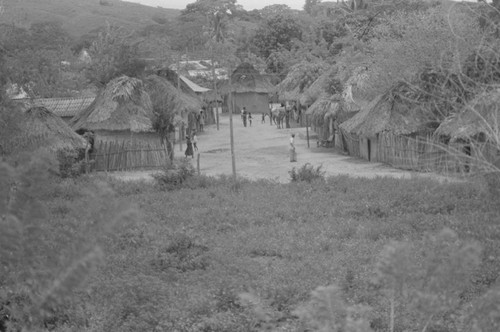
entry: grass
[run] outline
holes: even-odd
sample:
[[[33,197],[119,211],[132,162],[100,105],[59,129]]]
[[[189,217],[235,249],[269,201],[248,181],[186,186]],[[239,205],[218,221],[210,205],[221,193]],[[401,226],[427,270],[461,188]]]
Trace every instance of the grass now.
[[[72,308],[72,324],[80,320],[87,322],[79,331],[144,331],[148,330],[181,331],[257,331],[269,329],[288,331],[303,331],[308,320],[295,313],[311,300],[311,291],[319,299],[323,293],[341,293],[346,307],[362,304],[371,308],[369,320],[372,331],[387,331],[389,324],[388,302],[379,285],[373,282],[381,254],[394,240],[418,248],[425,244],[427,236],[437,234],[444,228],[452,230],[463,243],[480,242],[482,249],[480,263],[462,290],[460,303],[453,313],[433,323],[433,328],[453,325],[468,315],[468,303],[475,301],[492,288],[500,269],[500,238],[498,197],[492,197],[484,183],[439,183],[422,179],[401,180],[388,178],[358,179],[341,176],[313,182],[302,181],[283,184],[265,181],[251,182],[242,180],[236,187],[230,178],[206,178],[187,181],[176,189],[162,190],[160,186],[143,182],[123,182],[105,177],[86,177],[59,181],[45,198],[49,211],[49,219],[64,225],[65,220],[74,220],[75,204],[84,219],[95,220],[97,211],[86,211],[79,201],[84,197],[86,203],[90,199],[86,193],[105,183],[115,193],[112,200],[137,205],[137,217],[104,239],[105,262],[89,281],[90,290],[78,296],[79,312]],[[401,299],[395,328],[411,331],[418,326],[420,317],[410,311],[411,301]],[[331,285],[338,288],[316,288]]]

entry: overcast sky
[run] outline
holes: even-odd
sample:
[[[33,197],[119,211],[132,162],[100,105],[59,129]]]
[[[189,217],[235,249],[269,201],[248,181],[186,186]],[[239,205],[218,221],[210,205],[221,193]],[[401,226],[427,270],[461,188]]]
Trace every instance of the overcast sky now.
[[[261,9],[266,6],[276,4],[284,4],[288,5],[291,9],[302,9],[305,2],[305,0],[237,0],[237,4],[242,5],[245,10]],[[159,6],[164,8],[181,9],[185,9],[187,4],[196,2],[196,0],[122,0],[125,1],[134,2],[156,7]],[[468,0],[471,1],[477,1],[475,0]]]

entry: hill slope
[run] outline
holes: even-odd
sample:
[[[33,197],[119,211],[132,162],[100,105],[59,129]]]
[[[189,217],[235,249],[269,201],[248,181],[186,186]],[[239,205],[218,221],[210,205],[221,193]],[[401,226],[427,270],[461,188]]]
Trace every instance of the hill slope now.
[[[56,21],[61,22],[64,29],[71,35],[77,38],[99,27],[104,26],[107,22],[119,25],[132,30],[139,30],[149,25],[155,24],[159,21],[166,20],[171,20],[179,15],[180,11],[175,9],[156,8],[133,3],[116,0],[3,0],[3,13],[0,17],[0,23],[8,23],[27,28],[33,23],[37,22]]]

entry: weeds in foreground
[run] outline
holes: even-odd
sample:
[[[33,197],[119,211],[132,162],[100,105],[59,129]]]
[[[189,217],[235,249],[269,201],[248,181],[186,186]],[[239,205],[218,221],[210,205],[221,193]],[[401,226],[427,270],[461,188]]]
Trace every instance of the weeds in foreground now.
[[[154,178],[159,186],[161,190],[173,190],[178,189],[190,178],[194,176],[196,171],[194,167],[189,160],[183,158],[181,159],[177,159],[165,166],[162,171],[153,175]]]
[[[176,191],[165,192],[151,183],[119,183],[112,179],[85,176],[77,179],[60,180],[49,185],[42,197],[48,218],[39,221],[41,239],[61,252],[68,245],[100,238],[99,245],[106,254],[106,262],[87,275],[88,292],[71,292],[71,305],[52,307],[51,314],[33,329],[61,331],[71,329],[82,331],[135,331],[140,330],[195,331],[340,330],[355,332],[423,331],[487,332],[497,330],[499,320],[493,314],[497,308],[498,290],[494,285],[499,270],[498,208],[489,201],[489,190],[485,183],[438,184],[429,180],[363,179],[337,177],[311,183],[281,184],[263,181],[242,183],[235,195],[232,178],[204,178],[201,185],[189,182],[197,177],[188,178]],[[90,193],[102,192],[102,186],[112,188],[124,201],[138,203],[144,218],[104,236],[106,220],[112,217],[116,207],[111,191],[92,199]],[[24,313],[31,307],[30,298],[16,288],[0,309],[16,319],[15,328],[26,326]],[[65,263],[46,263],[43,271],[62,270]],[[86,237],[83,227],[98,227],[98,231]],[[40,246],[39,252],[50,257],[50,252]]]
[[[297,182],[304,181],[310,183],[317,180],[325,181],[325,171],[322,170],[322,165],[315,167],[309,163],[307,163],[298,168],[294,167],[288,172],[290,176],[291,182]]]

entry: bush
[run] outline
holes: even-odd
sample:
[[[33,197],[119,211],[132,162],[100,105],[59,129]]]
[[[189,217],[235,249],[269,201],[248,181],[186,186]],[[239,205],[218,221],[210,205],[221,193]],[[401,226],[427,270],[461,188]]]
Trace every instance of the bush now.
[[[84,167],[84,160],[80,160],[78,151],[74,149],[64,148],[65,149],[57,150],[56,157],[59,163],[59,173],[61,177],[66,178],[70,177],[73,178],[78,176],[83,173]]]
[[[298,169],[294,167],[288,172],[290,176],[292,182],[296,182],[303,181],[310,183],[315,180],[320,180],[325,181],[325,171],[322,170],[322,165],[317,166],[316,169],[312,164],[306,163]]]
[[[181,188],[187,180],[195,175],[195,169],[189,160],[183,159],[178,159],[172,163],[167,166],[159,173],[154,174],[153,176],[159,186],[161,190],[173,190]]]

